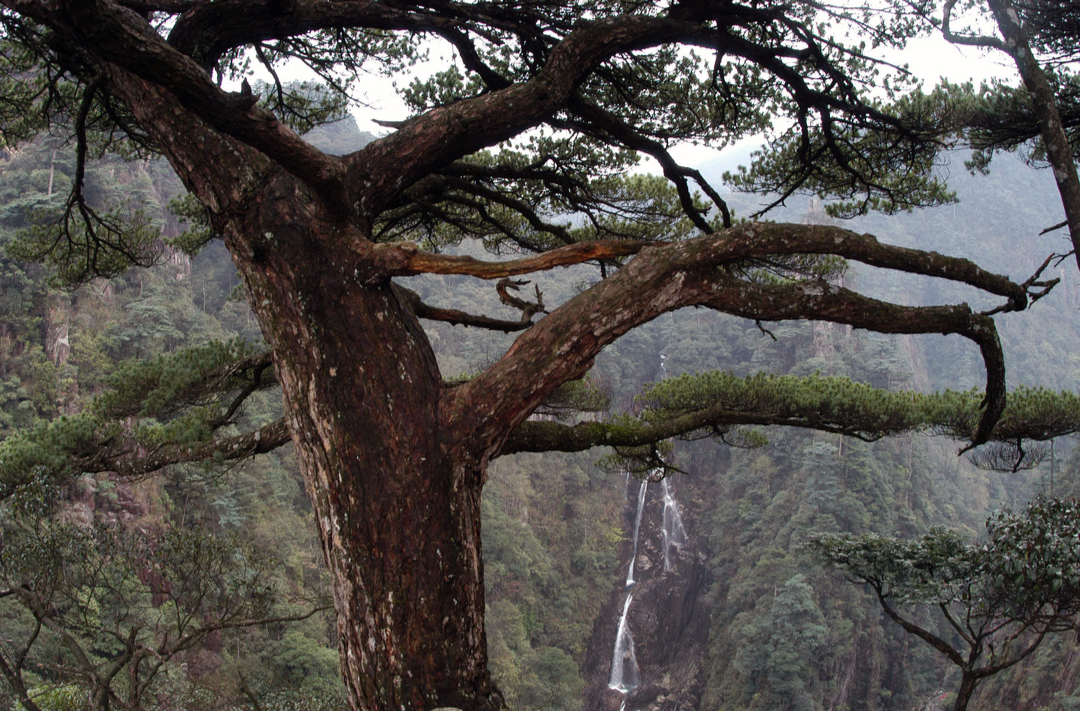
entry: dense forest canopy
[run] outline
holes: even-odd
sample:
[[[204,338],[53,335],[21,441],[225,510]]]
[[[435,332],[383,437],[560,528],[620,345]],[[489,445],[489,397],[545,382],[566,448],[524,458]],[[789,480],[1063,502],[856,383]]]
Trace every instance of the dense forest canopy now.
[[[343,679],[356,709],[501,708],[505,703],[488,670],[479,504],[491,461],[510,453],[613,447],[629,468],[664,469],[664,440],[701,434],[741,443],[745,426],[783,424],[873,440],[913,429],[945,433],[1014,467],[1024,463],[1024,443],[1076,431],[1075,399],[1027,389],[1006,397],[1006,368],[994,317],[1023,310],[1057,283],[1043,276],[1053,256],[1018,281],[935,251],[894,246],[832,224],[735,223],[725,199],[700,173],[673,160],[668,147],[682,140],[722,146],[749,134],[773,131],[768,150],[731,181],[739,189],[772,193],[775,205],[801,191],[828,197],[834,217],[946,203],[953,198],[936,168],[942,148],[969,139],[985,151],[1036,140],[1033,156],[1059,168],[1062,156],[1041,110],[1067,94],[1067,67],[1055,66],[1058,91],[1036,93],[1035,109],[1009,114],[1029,129],[994,144],[992,118],[1004,88],[978,93],[966,86],[921,91],[907,75],[867,53],[940,28],[950,38],[951,3],[884,3],[851,9],[814,4],[588,2],[456,3],[3,0],[1,130],[9,152],[44,131],[73,153],[74,168],[62,181],[50,170],[43,204],[20,206],[27,224],[13,253],[48,262],[71,285],[160,258],[160,227],[135,190],[97,191],[90,161],[112,150],[136,159],[163,155],[192,197],[179,210],[199,227],[173,240],[191,254],[220,238],[234,261],[267,350],[235,342],[182,351],[119,372],[91,406],[64,419],[40,422],[4,443],[0,485],[8,498],[100,471],[137,479],[170,464],[240,459],[292,442],[305,480],[331,580]],[[635,415],[609,420],[530,418],[602,406],[602,398],[583,379],[606,346],[664,313],[695,305],[762,323],[807,319],[891,334],[956,334],[976,344],[986,371],[981,392],[899,397],[844,380],[701,375],[657,385]],[[418,41],[451,47],[454,64],[402,89],[413,114],[364,146],[341,154],[317,147],[304,133],[342,115],[364,69],[402,74],[418,59]],[[913,307],[867,296],[842,284],[848,261],[972,286],[995,301],[981,311],[961,302]],[[471,378],[445,380],[419,318],[521,335]],[[426,303],[407,278],[428,273],[485,279],[520,318],[498,319]],[[558,267],[595,264],[596,280],[557,305],[514,278]],[[282,389],[284,416],[233,432],[245,402],[275,383]],[[298,59],[320,75],[319,86],[282,84],[275,67]],[[1002,19],[1003,45],[1069,51],[1060,38],[1015,36]],[[445,250],[469,240],[510,258],[494,261]],[[93,695],[96,709],[123,703],[105,679]],[[664,177],[628,172],[642,154],[658,161]],[[246,78],[249,63],[262,64],[274,81],[255,86]],[[243,79],[238,92],[223,88],[225,79]]]

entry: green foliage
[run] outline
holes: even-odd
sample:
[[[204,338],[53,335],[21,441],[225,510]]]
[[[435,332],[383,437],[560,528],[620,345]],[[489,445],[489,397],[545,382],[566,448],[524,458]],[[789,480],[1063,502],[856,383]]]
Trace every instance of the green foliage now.
[[[1018,152],[1027,163],[1043,167],[1048,166],[1045,142],[1040,134],[1029,91],[1023,85],[1014,86],[998,78],[983,85],[972,100],[971,115],[968,119],[966,135],[975,151],[966,165],[972,171],[987,173],[994,154],[1001,151]],[[1080,135],[1076,130],[1074,118],[1080,110],[1080,78],[1066,66],[1047,66],[1044,71],[1055,96],[1058,110],[1062,117],[1066,136],[1075,153],[1080,141]],[[955,92],[958,87],[948,86]]]
[[[640,401],[648,408],[643,419],[653,421],[698,411],[717,405],[730,412],[775,413],[777,419],[789,418],[794,422],[806,413],[818,413],[823,421],[848,422],[853,423],[849,430],[871,439],[893,432],[908,431],[925,421],[925,405],[931,398],[914,393],[889,392],[843,378],[814,375],[799,377],[761,373],[743,378],[728,372],[710,372],[694,375],[682,375],[648,387]],[[951,394],[950,401],[972,400],[976,393],[962,395]]]
[[[997,479],[961,481],[960,465],[919,439],[868,446],[839,436],[773,433],[774,448],[714,455],[698,476],[723,476],[715,518],[716,597],[731,602],[715,615],[715,677],[724,675],[724,659],[742,658],[762,695],[742,706],[759,708],[825,706],[831,680],[861,633],[859,652],[883,670],[900,643],[881,641],[857,595],[815,574],[793,551],[808,531],[877,530],[910,534],[945,516],[964,519],[991,498],[1023,491],[1024,479],[1006,489]],[[620,515],[601,474],[581,460],[507,464],[493,475],[484,499],[493,668],[519,708],[573,708],[581,677],[575,667],[612,576]],[[978,413],[978,396],[961,391],[936,404],[910,394],[878,394],[841,377],[883,388],[908,387],[908,349],[857,336],[821,347],[817,333],[801,326],[768,326],[781,340],[775,344],[751,326],[707,313],[667,317],[597,358],[614,401],[621,406],[652,376],[661,349],[672,371],[731,368],[742,376],[767,368],[810,376],[804,381],[676,381],[646,398],[648,423],[723,402],[737,409],[748,402],[831,417],[861,417],[860,436],[877,437],[892,417],[938,422],[943,431],[967,436]],[[225,296],[236,282],[231,264],[207,247],[196,284],[140,276],[111,283],[114,314],[91,316],[98,294],[82,296],[73,308],[72,356],[83,393],[114,388],[90,411],[101,416],[146,418],[134,443],[149,446],[208,438],[231,402],[212,398],[198,387],[226,383],[234,394],[241,378],[223,380],[223,372],[247,356],[227,349],[230,338],[258,333],[249,313]],[[605,237],[680,238],[692,232],[672,191],[662,180],[629,174],[634,156],[593,141],[537,134],[528,150],[477,156],[447,168],[437,194],[457,224],[409,220],[407,208],[384,219],[381,238],[427,238],[429,247],[478,236],[491,250],[558,245],[564,228],[575,240]],[[607,67],[613,82],[596,81],[580,88],[588,98],[609,100],[624,120],[663,141],[687,134],[716,140],[758,132],[791,112],[785,89],[751,62],[668,50],[616,59]],[[172,524],[250,536],[277,558],[276,582],[296,585],[318,579],[318,552],[299,514],[307,507],[290,462],[276,454],[225,475],[210,476],[188,467],[170,473],[158,496]],[[223,679],[245,665],[265,670],[263,678],[244,669],[267,709],[340,707],[340,686],[324,694],[319,686],[332,673],[325,626],[277,627],[224,636],[222,650],[209,653]],[[29,425],[35,416],[53,416],[61,369],[35,341],[34,324],[44,325],[38,282],[27,266],[13,263],[0,299],[21,314],[19,363],[1,357],[11,428]],[[926,153],[904,154],[900,148],[891,155],[900,159],[879,167],[861,152],[878,147],[886,134],[854,128],[841,132],[865,174],[885,170],[884,189],[833,210],[896,209],[949,196],[927,171]],[[20,195],[4,205],[4,228],[19,229],[44,209],[55,209],[72,185],[69,160],[6,173],[2,190]],[[106,441],[116,433],[100,422],[92,436],[79,435],[86,423],[65,422],[1,451],[18,476],[43,478],[56,442]],[[353,41],[375,60],[407,61],[411,37],[344,32],[317,41],[264,43],[273,58],[312,55]],[[469,371],[500,353],[505,341],[486,346],[474,332],[438,326],[437,354],[447,375]],[[447,103],[485,89],[475,76],[456,70],[419,82],[412,93],[415,108]],[[1016,422],[1043,419],[1033,437],[1071,431],[1076,406],[1062,396],[1030,397]],[[335,104],[257,87],[264,106],[301,129]],[[904,687],[925,688],[931,665],[919,661],[859,701],[890,698],[892,708],[915,707]],[[933,378],[964,389],[978,380],[967,367],[973,359],[946,349],[935,350]],[[858,178],[844,182],[842,161],[824,156],[803,187],[857,195]],[[1060,334],[1053,357],[1031,338],[1016,339],[1028,352],[1024,373],[1055,368],[1072,347]],[[838,277],[841,266],[812,258],[755,275],[759,280],[808,275]],[[875,41],[902,42],[914,30],[904,15],[857,18],[878,34]],[[540,229],[510,205],[485,203],[478,187],[494,185],[553,225]],[[446,281],[430,288],[430,295],[481,304],[484,287]],[[488,49],[492,65],[516,78],[527,71],[497,34]],[[198,209],[181,213],[196,227],[172,244],[195,252],[209,237]],[[254,394],[238,417],[261,422],[277,413],[275,398]],[[238,696],[222,681],[219,695],[199,686],[182,697],[216,709]],[[566,408],[605,406],[595,391],[574,384]],[[522,168],[543,160],[531,178],[487,179],[493,166]],[[762,650],[736,650],[723,638],[732,614],[742,614],[731,634],[744,643],[768,640]],[[596,220],[561,220],[587,201],[602,205]],[[724,439],[741,444],[761,445],[756,430],[726,429]],[[170,357],[181,346],[203,342],[208,334],[220,340],[208,350]],[[305,690],[281,689],[272,680],[320,677]],[[980,236],[1002,231],[994,218],[965,226]],[[908,106],[912,118],[934,108],[933,102]],[[114,362],[129,357],[149,359],[145,368]],[[993,190],[996,210],[1009,203],[1004,190]],[[756,170],[782,170],[766,157]],[[852,20],[857,9],[830,10]],[[800,138],[778,144],[782,154]],[[814,124],[810,145],[821,147]],[[1023,408],[1023,391],[1009,405]]]
[[[774,598],[761,601],[768,611],[757,614],[748,625],[736,620],[741,647],[733,665],[746,675],[761,708],[812,710],[817,680],[815,670],[825,652],[828,641],[828,626],[813,597],[813,589],[804,575],[796,574],[778,589]]]
[[[235,540],[189,530],[173,529],[158,533],[100,522],[90,526],[32,515],[9,506],[3,511],[4,544],[0,552],[0,576],[6,589],[19,591],[4,597],[5,614],[10,614],[13,606],[33,618],[35,625],[5,641],[14,652],[9,671],[21,677],[33,670],[49,669],[50,686],[81,688],[80,696],[119,695],[140,707],[144,695],[156,694],[167,684],[171,666],[182,663],[188,650],[222,630],[271,615],[275,594],[267,579],[267,559]],[[71,695],[64,691],[53,699],[58,704]]]
[[[97,471],[95,463],[103,457],[118,456],[129,446],[128,438],[141,446],[151,448],[169,444],[193,444],[209,440],[219,428],[232,423],[231,394],[243,388],[269,387],[271,380],[261,381],[256,373],[267,370],[269,362],[253,354],[246,344],[238,341],[230,343],[210,343],[147,361],[125,363],[107,380],[113,388],[95,399],[83,413],[35,423],[0,442],[0,498],[5,498],[37,477],[64,484],[86,470]]]
[[[13,376],[0,381],[0,437],[5,436],[16,430],[26,427],[31,424],[35,415],[35,405],[28,390],[22,386],[20,380]]]
[[[611,404],[612,394],[605,384],[590,376],[581,379],[568,381],[557,388],[536,410],[535,414],[549,416],[562,420],[570,420],[584,413],[595,413],[607,410]]]
[[[955,709],[962,711],[977,683],[1012,666],[1032,654],[1050,632],[1076,631],[1080,602],[1080,500],[1036,497],[1019,514],[1005,508],[987,521],[985,542],[967,543],[955,532],[937,528],[912,541],[874,535],[827,534],[814,537],[811,545],[823,560],[843,571],[852,581],[868,584],[891,619],[947,657],[963,674]],[[939,612],[956,634],[939,634],[892,606],[923,605]]]
[[[314,639],[295,629],[289,631],[277,642],[272,654],[277,666],[283,670],[284,674],[282,681],[289,685],[299,688],[306,679],[332,679],[337,675],[339,667],[337,651],[326,647],[323,641]]]
[[[557,465],[548,457],[522,456],[500,460],[494,465],[483,497],[488,646],[492,671],[511,708],[524,710],[579,710],[584,682],[581,667],[595,616],[615,573],[616,549],[622,539],[619,502],[610,495],[612,478],[600,472],[583,457],[560,456]]]
[[[699,430],[726,435],[725,422],[736,422],[742,413],[752,422],[793,425],[840,432],[869,441],[900,432],[923,431],[963,440],[970,438],[981,416],[982,395],[977,389],[966,392],[946,391],[927,395],[909,391],[891,391],[843,378],[816,374],[802,377],[761,373],[745,377],[717,371],[692,375],[684,374],[647,387],[639,400],[644,407],[639,417],[645,423],[663,422],[679,417],[716,409],[716,424],[706,423]],[[1045,441],[1080,431],[1080,397],[1073,393],[1021,386],[1009,394],[1006,409],[991,436],[995,443],[1007,446],[995,467],[1016,470],[1028,455],[1016,444],[1025,440]]]
[[[855,124],[827,127],[806,120],[792,127],[756,154],[752,165],[723,176],[737,190],[788,197],[799,190],[840,201],[828,203],[827,212],[834,217],[851,217],[873,211],[891,214],[904,210],[953,202],[957,198],[935,171],[940,147],[927,143],[896,141],[897,126],[933,134],[946,134],[957,130],[968,113],[966,103],[947,90],[939,89],[928,95],[917,90],[894,101],[889,109],[895,116],[894,123],[884,130],[870,130]],[[858,177],[868,175],[877,176],[871,183],[862,183]],[[904,169],[896,169],[902,162]]]
[[[29,690],[29,697],[44,711],[84,711],[86,707],[86,690],[75,684],[70,684],[59,686],[55,686],[51,684],[45,684]]]
[[[44,478],[62,483],[66,483],[81,473],[79,466],[72,461],[73,455],[93,453],[101,442],[115,434],[115,428],[107,428],[103,431],[97,419],[88,415],[68,416],[52,421],[42,421],[0,443],[0,498],[6,498],[36,479]]]
[[[443,249],[473,238],[494,254],[517,250],[540,251],[571,243],[609,239],[674,240],[685,238],[697,231],[685,214],[676,190],[661,176],[627,172],[638,161],[634,152],[612,148],[598,141],[577,137],[571,139],[543,134],[528,139],[527,150],[506,149],[476,153],[448,169],[452,176],[440,180],[440,187],[434,201],[442,219],[435,219],[411,205],[383,214],[374,230],[377,241],[404,239],[419,241],[428,249]],[[705,215],[708,206],[698,200],[696,210]],[[571,216],[584,212],[588,219]]]
[[[81,172],[73,145],[44,134],[3,164],[0,185],[0,227],[10,231],[0,242],[7,255],[15,259],[46,264],[57,284],[70,288],[99,276],[112,277],[121,275],[133,265],[150,266],[162,256],[162,231],[170,220],[163,207],[179,189],[177,178],[149,160],[125,162],[120,156],[91,153]],[[115,139],[102,136],[106,146]]]
[[[905,540],[879,535],[822,534],[813,540],[814,549],[826,561],[899,602],[938,605],[960,604],[975,617],[999,617],[1008,621],[1025,620],[1034,625],[1044,621],[1054,629],[1067,627],[1080,605],[1080,522],[1078,500],[1036,497],[1019,514],[1005,508],[986,521],[987,541],[967,544],[960,533],[937,527],[917,539]]]
[[[168,209],[187,224],[188,228],[169,241],[170,245],[190,256],[194,256],[214,237],[205,208],[190,193],[186,193],[181,196],[175,197],[168,203]]]
[[[918,539],[906,540],[875,534],[856,536],[849,534],[825,534],[815,537],[812,541],[814,548],[824,560],[860,580],[872,579],[879,582],[883,593],[901,603],[935,604],[939,602],[952,602],[960,593],[958,587],[966,585],[978,567],[975,547],[968,545],[960,533],[936,526]]]
[[[243,364],[256,353],[251,346],[241,341],[226,342],[210,342],[144,361],[129,361],[122,364],[106,381],[111,390],[93,400],[92,411],[102,418],[118,418],[135,415],[165,419],[181,411],[192,401],[198,402],[217,392],[236,388],[242,379]]]
[[[319,126],[341,120],[347,115],[347,102],[344,96],[333,87],[320,82],[305,82],[273,83],[257,82],[253,88],[253,93],[259,96],[261,105],[278,116],[282,122],[300,134],[304,134]]]
[[[177,467],[158,478],[131,484],[111,474],[81,477],[83,468],[100,469],[98,457],[202,440],[214,433],[229,434],[263,424],[281,415],[280,395],[272,391],[269,362],[256,345],[259,330],[247,308],[227,298],[236,283],[235,270],[219,245],[210,245],[192,262],[175,255],[165,264],[112,281],[98,281],[63,296],[51,289],[48,269],[9,258],[0,259],[0,495],[5,501],[4,555],[19,555],[44,585],[55,578],[53,556],[71,556],[70,575],[100,562],[107,586],[72,594],[57,631],[42,632],[27,658],[26,684],[40,705],[69,698],[87,700],[87,676],[65,687],[49,668],[76,669],[71,651],[57,635],[65,628],[101,669],[126,645],[107,629],[125,619],[148,635],[180,622],[203,623],[230,604],[221,594],[233,586],[253,612],[299,617],[321,602],[325,583],[318,546],[306,522],[311,510],[289,452],[274,452],[258,462],[206,470],[199,466]],[[152,692],[194,711],[248,708],[237,680],[241,672],[258,694],[264,709],[340,711],[346,707],[332,639],[333,626],[322,613],[303,621],[221,630],[178,653],[153,677]],[[32,214],[20,199],[45,196],[51,176],[55,200],[70,188],[70,150],[31,143],[0,165],[0,242],[8,242]],[[154,605],[155,583],[131,574],[149,543],[135,544],[139,531],[154,542],[154,565],[141,570],[172,580],[182,575],[193,582],[215,574],[221,584],[205,596],[207,608],[192,614],[193,587],[169,587],[181,601]],[[110,164],[122,189],[138,193],[141,171],[153,186],[142,198],[171,194],[176,178],[160,175],[154,164]],[[0,608],[5,654],[33,634],[33,616],[9,596]],[[66,326],[71,349],[65,362],[46,353],[46,335]],[[305,652],[304,675],[280,664],[277,656],[295,640]],[[232,412],[235,397],[255,383],[255,367],[263,370],[256,389]],[[109,547],[99,529],[127,543],[112,545],[116,560],[100,561]],[[34,552],[23,529],[49,537]],[[239,585],[256,571],[263,588]],[[124,673],[113,686],[126,695]],[[267,589],[280,595],[270,610]],[[224,558],[213,546],[234,546]],[[106,172],[92,178],[108,186]],[[197,562],[184,567],[175,562],[184,558]],[[150,673],[144,659],[139,673]]]
[[[17,259],[44,263],[54,268],[58,283],[69,287],[83,283],[95,277],[109,278],[123,274],[133,265],[148,266],[156,261],[160,254],[159,244],[160,226],[142,208],[126,206],[112,206],[100,212],[87,209],[85,213],[72,213],[69,209],[36,211],[30,217],[32,223],[7,250],[8,254]]]

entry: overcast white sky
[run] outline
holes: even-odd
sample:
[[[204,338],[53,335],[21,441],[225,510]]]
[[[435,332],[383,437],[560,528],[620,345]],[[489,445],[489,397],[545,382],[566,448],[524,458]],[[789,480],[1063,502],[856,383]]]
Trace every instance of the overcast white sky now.
[[[898,63],[906,63],[915,74],[923,78],[927,85],[933,85],[941,76],[955,82],[970,80],[977,84],[994,77],[1011,80],[1016,76],[1015,69],[1003,54],[953,45],[937,36],[912,41],[903,52],[893,58]],[[389,79],[373,76],[361,78],[360,88],[365,90],[370,107],[355,107],[353,112],[361,130],[377,134],[385,133],[386,129],[374,123],[374,119],[394,121],[406,118],[407,111],[403,103],[398,99]],[[686,165],[698,165],[719,155],[720,151],[708,147],[689,144],[675,147],[672,152],[676,160]],[[752,137],[740,142],[736,147],[761,143],[761,137]],[[438,49],[432,52],[432,65],[437,66],[440,59]],[[305,71],[285,72],[302,79]],[[399,78],[398,82],[407,82],[408,78]]]

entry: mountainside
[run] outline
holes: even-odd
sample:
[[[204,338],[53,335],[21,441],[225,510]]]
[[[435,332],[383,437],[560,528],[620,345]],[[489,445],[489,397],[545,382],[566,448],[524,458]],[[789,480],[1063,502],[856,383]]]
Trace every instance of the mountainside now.
[[[675,476],[692,545],[686,567],[657,573],[657,496],[647,499],[637,560],[652,568],[634,588],[626,623],[632,634],[640,673],[626,696],[608,687],[626,592],[618,576],[597,624],[586,665],[586,709],[763,709],[949,709],[955,680],[927,646],[902,634],[869,597],[820,568],[802,547],[812,533],[837,531],[912,536],[942,524],[977,535],[988,512],[1003,504],[1017,506],[1038,491],[1066,492],[1075,474],[1063,467],[1072,443],[1057,442],[1055,456],[1036,471],[1007,474],[978,470],[948,442],[915,435],[869,444],[830,434],[769,431],[770,444],[762,450],[728,450],[712,442],[680,447],[677,461],[689,474]],[[800,374],[844,375],[882,387],[922,390],[976,388],[984,377],[976,351],[958,339],[939,337],[888,338],[831,325],[765,325],[779,340],[773,341],[752,325],[706,313],[688,311],[652,325],[652,363],[662,354],[669,374],[717,367],[745,374],[764,369]],[[1061,219],[1052,177],[1007,158],[996,161],[990,176],[969,176],[954,157],[952,183],[960,202],[935,210],[854,220],[850,227],[905,246],[941,245],[939,251],[967,256],[992,269],[1023,279],[1032,274],[1054,247],[1067,251],[1060,236],[1036,233]],[[1076,281],[1066,261],[1051,270],[1063,283],[1027,312],[1001,318],[1011,385],[1024,384],[1075,390],[1079,386],[1068,344],[1077,342]],[[1013,699],[1012,708],[1041,708],[1052,700],[1069,699],[1076,689],[1076,645],[1058,638],[1032,661],[986,687],[974,708],[998,708],[997,698]],[[962,301],[966,295],[932,280],[896,277],[859,265],[844,280],[871,293],[916,304]],[[797,199],[775,219],[829,220],[815,200]],[[637,503],[632,485],[625,503],[627,532]],[[747,196],[731,196],[738,212],[745,215],[753,202]],[[620,557],[620,572],[628,565],[633,547],[625,542]],[[620,356],[632,350],[619,342]]]
[[[763,449],[733,449],[712,440],[677,444],[673,462],[686,473],[646,485],[599,460],[601,454],[504,457],[493,465],[483,499],[490,664],[513,709],[599,710],[944,709],[955,681],[928,648],[885,621],[870,597],[821,567],[802,546],[814,532],[843,531],[914,535],[942,523],[976,535],[990,511],[1002,504],[1017,505],[1037,492],[1080,493],[1080,461],[1066,463],[1071,445],[1063,442],[1039,469],[1010,475],[978,470],[948,442],[912,435],[871,444],[838,435],[771,429]],[[49,269],[8,256],[0,257],[0,438],[38,421],[78,412],[134,359],[148,359],[212,340],[261,344],[256,323],[235,292],[239,281],[224,249],[214,243],[193,258],[165,247],[159,265],[67,292],[52,284]],[[593,376],[611,395],[611,412],[630,409],[645,383],[707,369],[837,375],[894,389],[971,388],[984,379],[974,347],[958,338],[888,338],[828,324],[752,324],[702,309],[666,315],[621,340],[598,357]],[[179,467],[133,485],[106,474],[85,478],[66,496],[71,519],[122,521],[156,531],[196,524],[218,537],[237,536],[272,559],[274,589],[297,610],[325,590],[308,504],[287,447],[236,467]],[[155,689],[158,708],[253,708],[253,696],[267,708],[342,708],[333,621],[323,615],[225,632],[178,658]],[[892,242],[966,255],[995,270],[1026,279],[1062,239],[1037,232],[1060,219],[1052,179],[1000,158],[989,176],[969,177],[956,161],[950,171],[961,202],[932,211],[862,220],[851,225]],[[1028,312],[1001,317],[1010,383],[1080,390],[1075,344],[1080,342],[1078,281],[1067,262],[1050,268],[1063,282]],[[982,708],[1080,708],[1080,647],[1061,637],[981,692]],[[0,162],[0,245],[29,224],[33,211],[61,198],[71,178],[71,155],[44,141]],[[163,207],[179,188],[159,164],[108,159],[93,167],[94,190],[142,196],[164,238],[175,237],[183,226]],[[444,377],[465,377],[506,349],[514,338],[435,323],[429,330]],[[490,285],[460,276],[407,281],[429,304],[513,317]],[[843,278],[865,290],[915,304],[971,298],[931,280],[903,279],[858,266]],[[535,277],[547,304],[561,303],[596,272],[574,268]],[[59,641],[49,638],[33,674],[39,689],[52,689]],[[268,421],[280,412],[280,394],[269,389],[241,415],[254,423]],[[324,130],[327,145],[344,152],[366,139],[347,122]],[[27,620],[0,600],[0,628],[9,639],[27,632]],[[815,201],[794,199],[782,219],[828,220]],[[732,196],[737,215],[748,216],[758,199]]]

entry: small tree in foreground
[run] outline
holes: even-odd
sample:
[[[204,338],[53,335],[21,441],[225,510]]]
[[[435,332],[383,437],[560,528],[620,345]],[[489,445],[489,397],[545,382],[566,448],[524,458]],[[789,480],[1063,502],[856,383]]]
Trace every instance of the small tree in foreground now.
[[[954,711],[965,710],[977,686],[984,680],[1020,662],[1033,653],[1049,633],[1077,630],[1080,610],[1080,501],[1074,499],[1039,498],[1017,514],[1005,508],[988,519],[986,541],[968,544],[958,532],[936,527],[918,539],[904,540],[877,535],[826,534],[817,537],[811,545],[824,560],[841,569],[852,582],[866,585],[873,591],[886,615],[908,632],[924,640],[958,667],[962,675]],[[946,624],[944,634],[919,623],[899,608],[914,606],[936,609]]]
[[[42,711],[51,708],[49,700],[59,688],[84,700],[80,707],[93,711],[154,709],[181,692],[175,676],[201,646],[233,630],[307,618],[327,607],[304,604],[302,612],[280,600],[270,576],[270,559],[233,539],[178,527],[162,531],[117,523],[82,524],[49,510],[45,499],[28,502],[26,495],[0,506],[0,614],[5,634],[0,643],[0,673],[23,710]],[[223,708],[227,700],[218,698],[216,707]]]

